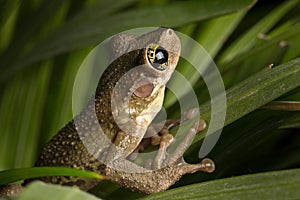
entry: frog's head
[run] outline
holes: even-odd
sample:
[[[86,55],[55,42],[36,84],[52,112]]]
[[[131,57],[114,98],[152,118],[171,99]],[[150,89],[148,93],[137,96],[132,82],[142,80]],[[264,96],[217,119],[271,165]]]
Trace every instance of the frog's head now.
[[[171,29],[164,28],[160,28],[156,30],[147,34],[147,37],[143,36],[138,40],[143,41],[139,43],[145,47],[146,47],[143,53],[144,65],[144,70],[148,74],[146,79],[142,78],[142,82],[145,81],[150,83],[141,83],[145,84],[135,90],[134,93],[135,96],[150,99],[139,116],[147,116],[148,120],[146,121],[151,121],[160,110],[163,102],[164,95],[164,91],[165,87],[176,67],[180,54],[181,46],[180,41],[178,37],[175,32]]]
[[[147,74],[145,78],[140,76],[142,84],[144,80],[145,81],[144,85],[135,90],[134,94],[139,97],[145,97],[154,95],[161,90],[163,90],[159,92],[164,92],[165,85],[166,85],[175,69],[180,55],[181,46],[180,41],[178,37],[175,32],[171,29],[164,28],[161,28],[142,36],[138,39],[138,43],[143,46],[139,47],[144,49],[143,54],[143,73]],[[145,83],[148,81],[150,83]]]
[[[124,77],[124,81],[120,80],[119,85],[115,88],[120,88],[131,79],[130,83],[131,85],[126,95],[128,99],[122,98],[122,101],[116,101],[112,103],[120,109],[112,109],[117,113],[120,124],[124,124],[123,128],[127,129],[126,132],[138,131],[135,133],[140,134],[145,131],[153,119],[161,109],[164,97],[164,93],[165,87],[176,67],[180,54],[181,45],[180,44],[180,40],[172,29],[160,28],[159,29],[141,36],[136,39],[137,46],[134,46],[134,48],[140,49],[138,59],[142,62],[139,62],[139,66],[135,66],[128,71]],[[118,91],[115,95],[121,95]],[[139,126],[143,130],[138,129]]]
[[[155,78],[156,78],[157,85],[163,86],[167,83],[176,67],[180,54],[181,48],[181,44],[179,39],[175,32],[171,29],[164,28],[160,28],[156,30],[147,34],[147,36],[145,39],[145,35],[139,38],[140,43],[141,47],[145,49],[143,56],[144,61],[145,65],[145,70]]]

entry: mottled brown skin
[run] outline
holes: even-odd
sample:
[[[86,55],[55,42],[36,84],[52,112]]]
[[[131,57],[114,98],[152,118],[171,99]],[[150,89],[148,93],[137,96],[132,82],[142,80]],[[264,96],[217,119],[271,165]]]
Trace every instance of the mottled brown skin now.
[[[201,163],[193,165],[182,162],[182,158],[166,163],[164,167],[154,170],[145,169],[126,159],[138,146],[146,132],[146,130],[162,105],[164,89],[166,84],[174,70],[180,53],[180,42],[175,33],[169,29],[160,28],[160,29],[138,37],[120,35],[112,39],[112,62],[101,77],[95,95],[95,99],[90,102],[85,110],[84,110],[56,134],[43,149],[35,166],[62,166],[94,171],[103,175],[112,181],[132,190],[147,193],[153,193],[165,190],[177,181],[183,174],[196,172],[200,170],[210,172],[214,167],[212,161],[204,159]],[[155,69],[147,59],[147,46],[152,43],[160,45],[168,51],[167,69],[163,71]],[[40,179],[47,182],[79,187],[84,190],[88,190],[97,184],[98,180],[69,177],[46,177]],[[198,125],[196,122],[194,127],[188,134],[189,140],[196,134]],[[137,91],[136,82],[149,85]],[[165,150],[168,145],[162,140],[160,149]],[[128,72],[137,66],[141,67],[128,74]],[[178,152],[182,156],[185,149],[181,148]],[[122,41],[123,36],[127,38],[127,43]],[[112,100],[115,89],[118,93]],[[123,102],[129,101],[129,106]],[[129,173],[127,169],[134,170]],[[106,141],[112,141],[113,145]],[[120,106],[115,109],[114,105]],[[27,180],[25,184],[31,181]]]

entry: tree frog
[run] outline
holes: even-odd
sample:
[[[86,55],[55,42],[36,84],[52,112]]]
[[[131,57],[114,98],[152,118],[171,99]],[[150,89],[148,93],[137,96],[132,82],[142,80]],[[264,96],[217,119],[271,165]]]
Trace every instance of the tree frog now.
[[[205,122],[201,120],[196,121],[183,140],[171,154],[167,155],[166,150],[173,142],[173,136],[168,132],[169,128],[178,124],[181,120],[167,120],[162,130],[156,130],[155,126],[150,124],[162,107],[165,87],[176,67],[180,54],[181,47],[179,38],[172,29],[160,28],[140,36],[121,34],[113,37],[110,42],[111,62],[100,79],[94,97],[85,109],[54,136],[43,149],[37,161],[35,166],[62,166],[94,171],[105,176],[108,180],[112,181],[132,190],[149,194],[159,192],[167,189],[177,181],[182,175],[199,171],[210,172],[214,171],[214,162],[206,157],[198,164],[189,164],[183,161],[182,156],[188,145],[198,131],[205,129]],[[152,132],[156,132],[150,139],[150,143],[159,145],[156,157],[151,161],[147,162],[145,166],[140,166],[131,161],[131,155],[149,145],[144,137]],[[46,177],[40,179],[46,182],[72,186],[76,186],[83,190],[88,190],[97,184],[99,180],[87,179],[75,177]],[[194,116],[195,109],[186,113],[184,118],[188,119]]]

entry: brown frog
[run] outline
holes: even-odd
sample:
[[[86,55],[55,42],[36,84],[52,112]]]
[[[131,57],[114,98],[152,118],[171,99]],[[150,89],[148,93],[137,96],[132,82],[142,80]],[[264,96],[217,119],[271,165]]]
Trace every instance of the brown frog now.
[[[199,171],[210,172],[214,171],[214,162],[206,157],[198,164],[189,164],[184,162],[182,156],[187,147],[197,132],[205,128],[205,123],[202,119],[196,121],[183,140],[169,156],[165,151],[173,143],[173,136],[168,132],[169,128],[178,124],[181,120],[167,120],[161,131],[156,126],[150,124],[161,108],[163,103],[165,86],[176,67],[180,53],[180,40],[172,29],[160,28],[156,30],[137,37],[125,34],[117,35],[111,39],[111,63],[100,78],[94,97],[85,109],[54,136],[43,149],[35,166],[62,166],[94,171],[105,176],[108,180],[112,181],[132,190],[150,194],[165,190],[175,183],[182,175]],[[136,164],[129,159],[133,152],[138,152],[149,145],[149,139],[144,139],[146,135],[152,135],[152,144],[159,144],[159,148],[155,158],[143,167]],[[75,177],[46,177],[40,179],[47,182],[79,187],[84,190],[88,190],[96,185],[100,180],[86,179]],[[191,110],[182,117],[188,119],[195,115],[195,110]],[[31,182],[27,180],[25,183]]]

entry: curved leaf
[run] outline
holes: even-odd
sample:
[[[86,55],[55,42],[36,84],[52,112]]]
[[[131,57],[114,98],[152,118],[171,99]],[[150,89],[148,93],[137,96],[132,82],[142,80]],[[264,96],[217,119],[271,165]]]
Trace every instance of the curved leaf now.
[[[104,178],[100,175],[94,172],[79,170],[79,169],[60,167],[36,167],[32,168],[23,168],[0,171],[0,185],[3,185],[21,180],[49,176],[76,176],[88,178],[102,179]]]
[[[226,120],[225,125],[227,125],[247,114],[288,92],[295,88],[300,86],[300,58],[295,59],[281,65],[270,68],[264,68],[259,72],[229,89],[226,91],[227,101],[227,107]],[[201,106],[202,116],[200,116],[209,122],[210,110],[210,101]]]
[[[61,200],[101,200],[92,195],[82,191],[77,188],[64,186],[48,184],[46,184],[42,182],[34,182],[28,186],[21,195],[16,198],[16,200],[41,200],[39,199],[48,200],[58,199]]]
[[[277,7],[277,9],[276,9],[271,12],[257,23],[249,30],[235,42],[233,42],[229,48],[222,52],[222,54],[221,58],[222,62],[228,62],[233,61],[233,57],[238,57],[239,55],[240,54],[250,49],[255,43],[258,39],[258,34],[266,33],[269,30],[285,15],[294,7],[298,4],[298,1],[291,0],[289,1],[285,1],[282,5]]]
[[[295,88],[300,86],[300,58],[298,58],[286,63],[272,68],[267,68],[263,69],[259,72],[229,89],[226,92],[227,104],[226,117],[224,126],[225,126],[235,121],[275,99],[288,92]],[[217,119],[220,114],[217,112],[212,114],[210,108],[211,102],[208,102],[203,105],[199,107],[202,113],[201,118],[205,120],[205,121],[210,123],[211,115]],[[202,132],[196,136],[193,144],[197,143],[205,137],[206,132]],[[223,105],[215,104],[220,107],[219,112],[224,112]],[[213,125],[218,131],[219,125]],[[212,134],[213,132],[207,133]]]
[[[93,18],[99,20],[91,20],[91,23],[84,18],[77,17],[75,22],[71,21],[46,40],[38,45],[27,55],[27,54],[17,60],[5,61],[3,65],[8,65],[11,67],[7,67],[2,72],[0,76],[0,80],[4,80],[9,76],[28,65],[52,56],[90,45],[94,45],[103,40],[107,37],[118,32],[138,27],[153,26],[166,26],[171,27],[183,25],[187,23],[204,19],[211,17],[233,12],[247,7],[252,4],[253,4],[254,0],[232,0],[224,2],[213,0],[208,1],[193,1],[173,3],[157,7],[152,7],[141,9],[137,9],[124,12],[108,17],[103,17],[101,12],[95,13]]]
[[[295,169],[291,170],[286,170],[263,173],[248,175],[241,176],[211,181],[206,182],[183,187],[144,197],[143,200],[162,199],[164,200],[169,199],[229,199],[291,199],[297,199],[300,195],[300,169]]]

